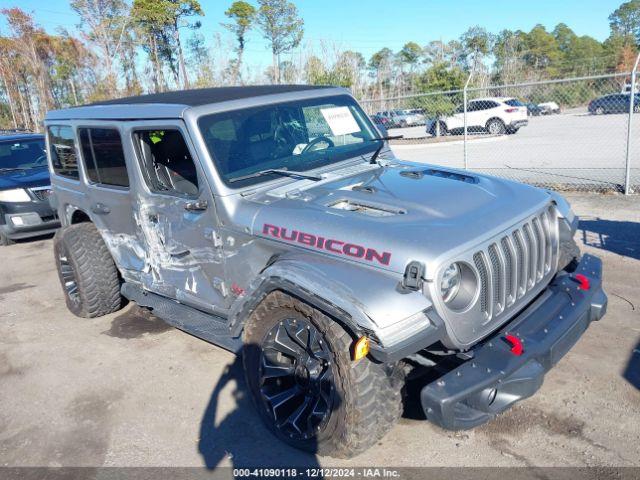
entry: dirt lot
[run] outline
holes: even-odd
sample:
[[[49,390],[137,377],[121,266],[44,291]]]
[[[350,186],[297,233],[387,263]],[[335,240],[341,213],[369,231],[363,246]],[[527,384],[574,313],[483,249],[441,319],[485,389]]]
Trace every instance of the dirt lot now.
[[[3,272],[0,281],[0,466],[177,466],[256,465],[459,466],[555,465],[596,466],[640,465],[640,354],[632,357],[633,350],[640,348],[640,197],[584,196],[569,196],[576,211],[584,217],[578,235],[588,251],[604,257],[606,288],[609,294],[609,313],[601,322],[593,324],[574,349],[549,373],[540,391],[491,423],[469,432],[447,432],[427,423],[405,418],[376,447],[348,462],[302,454],[279,443],[262,427],[250,404],[241,381],[241,371],[233,355],[172,328],[130,307],[117,314],[94,320],[76,319],[66,310],[52,260],[52,239],[25,242],[0,250]]]

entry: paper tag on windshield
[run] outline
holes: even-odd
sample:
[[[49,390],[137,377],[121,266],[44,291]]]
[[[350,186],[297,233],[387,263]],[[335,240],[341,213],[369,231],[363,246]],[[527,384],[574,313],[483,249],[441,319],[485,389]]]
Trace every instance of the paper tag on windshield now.
[[[336,107],[321,109],[320,110],[331,130],[334,136],[350,134],[360,132],[360,128],[348,107],[344,106],[345,107]]]

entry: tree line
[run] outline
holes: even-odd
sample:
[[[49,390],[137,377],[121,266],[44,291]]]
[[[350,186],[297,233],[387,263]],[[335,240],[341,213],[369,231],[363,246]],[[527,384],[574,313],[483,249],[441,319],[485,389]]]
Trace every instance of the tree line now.
[[[640,0],[625,1],[609,17],[610,35],[603,43],[587,35],[579,36],[564,22],[549,31],[540,24],[528,32],[508,30],[492,33],[479,26],[471,27],[457,39],[449,41],[407,42],[398,52],[384,47],[367,59],[358,51],[343,48],[330,41],[304,43],[304,23],[295,4],[287,0],[233,1],[224,12],[226,20],[215,33],[204,26],[205,14],[198,0],[71,0],[70,5],[80,20],[76,33],[62,28],[54,33],[45,32],[33,15],[17,7],[0,9],[8,27],[6,32],[0,32],[0,128],[22,128],[38,130],[46,111],[117,97],[185,88],[262,83],[299,83],[339,85],[350,88],[359,98],[380,98],[461,88],[472,71],[474,85],[502,84],[614,72],[629,72],[640,46]],[[271,64],[264,72],[244,60],[251,32],[257,32],[267,41],[271,54]]]

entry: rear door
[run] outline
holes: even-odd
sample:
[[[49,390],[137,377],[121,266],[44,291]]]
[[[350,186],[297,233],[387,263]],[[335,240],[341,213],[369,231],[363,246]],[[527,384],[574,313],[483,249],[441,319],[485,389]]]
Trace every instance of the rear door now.
[[[86,185],[86,199],[84,207],[101,234],[125,278],[138,280],[144,265],[144,256],[137,234],[132,212],[132,203],[131,182],[129,173],[130,167],[127,162],[123,144],[123,135],[119,125],[115,123],[92,121],[75,124],[78,147],[82,162],[84,181]]]
[[[218,237],[218,220],[212,194],[183,122],[177,119],[159,122],[138,122],[129,124],[127,135],[133,155],[136,159],[138,177],[134,202],[134,215],[138,230],[138,235],[146,253],[146,267],[143,278],[143,285],[150,291],[172,298],[197,308],[214,313],[225,313],[229,304],[228,289],[225,283],[224,262],[222,251],[222,239]]]

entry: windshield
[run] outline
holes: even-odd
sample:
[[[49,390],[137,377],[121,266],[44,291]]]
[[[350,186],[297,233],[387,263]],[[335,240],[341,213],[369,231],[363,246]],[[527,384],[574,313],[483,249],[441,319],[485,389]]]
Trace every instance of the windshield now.
[[[354,100],[346,95],[341,95],[288,102],[225,112],[203,116],[198,123],[208,149],[224,182],[235,189],[277,178],[277,174],[268,174],[252,178],[242,178],[267,169],[285,169],[291,171],[306,171],[348,159],[357,156],[375,152],[379,142],[371,142],[377,137],[369,120]]]
[[[28,169],[46,166],[47,162],[44,139],[37,139],[31,139],[4,141],[0,140],[0,171],[7,169]]]

